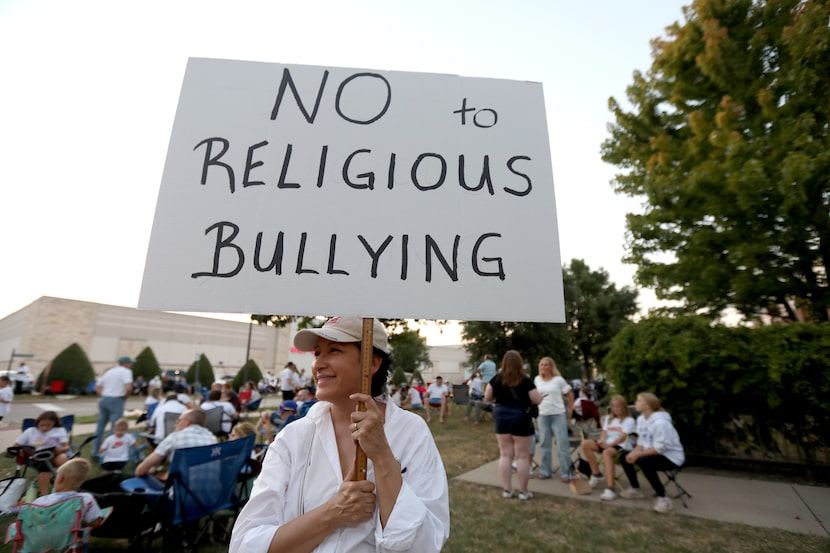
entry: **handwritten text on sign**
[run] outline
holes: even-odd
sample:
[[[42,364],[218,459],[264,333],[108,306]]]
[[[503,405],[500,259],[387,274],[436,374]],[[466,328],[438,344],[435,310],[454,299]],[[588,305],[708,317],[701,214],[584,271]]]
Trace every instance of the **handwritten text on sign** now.
[[[197,59],[189,60],[170,143],[146,265],[140,308],[176,310],[292,314],[338,314],[492,320],[564,320],[553,188],[541,86],[533,83],[439,75]]]

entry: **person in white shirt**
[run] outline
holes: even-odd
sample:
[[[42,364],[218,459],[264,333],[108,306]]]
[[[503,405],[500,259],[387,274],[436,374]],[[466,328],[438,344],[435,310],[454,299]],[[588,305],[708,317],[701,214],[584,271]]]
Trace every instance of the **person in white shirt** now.
[[[166,437],[165,420],[165,413],[182,413],[186,411],[188,407],[179,401],[176,392],[169,392],[164,401],[156,407],[150,420],[150,427],[154,428],[152,442],[158,444]]]
[[[432,409],[439,409],[439,420],[443,423],[448,410],[447,399],[449,395],[449,389],[447,385],[443,383],[443,377],[437,376],[435,380],[428,386],[426,394],[428,398],[428,404],[426,408],[426,418],[427,422],[431,422],[431,413]]]
[[[98,414],[96,434],[93,445],[94,456],[97,457],[107,425],[110,425],[110,432],[114,431],[114,425],[117,420],[123,417],[126,398],[131,394],[133,383],[133,374],[131,368],[134,361],[130,356],[123,356],[118,359],[118,365],[107,370],[96,382],[95,391],[100,397],[98,404]]]
[[[104,516],[95,498],[91,493],[77,491],[86,479],[91,469],[89,461],[79,457],[67,462],[57,469],[55,477],[54,492],[49,494],[43,494],[32,502],[35,505],[45,507],[51,506],[59,502],[76,496],[82,498],[83,512],[81,516],[82,526],[93,529],[101,526],[104,521]]]
[[[174,385],[174,390],[177,394],[177,398],[179,402],[186,406],[188,409],[192,409],[196,407],[196,405],[191,397],[188,393],[188,387],[186,383],[179,382]]]
[[[559,460],[561,482],[568,483],[573,479],[574,475],[568,438],[568,421],[573,410],[574,400],[574,395],[570,386],[560,374],[552,358],[544,356],[539,363],[539,373],[534,380],[536,388],[542,397],[542,401],[539,405],[539,414],[537,421],[540,433],[540,449],[542,453],[542,458],[539,471],[539,478],[546,479],[552,477],[552,439],[555,438]]]
[[[589,481],[590,487],[595,488],[605,481],[606,488],[599,498],[604,501],[613,501],[617,496],[614,487],[614,470],[616,457],[621,453],[626,454],[632,449],[629,437],[636,429],[636,422],[629,412],[627,401],[620,395],[614,395],[610,401],[610,414],[605,417],[599,439],[586,439],[582,441],[580,448],[591,469],[591,475]],[[596,455],[601,454],[606,473],[604,479],[600,472]]]
[[[161,379],[159,375],[154,375],[152,379],[148,382],[148,396],[152,394],[153,390],[158,390],[161,392],[162,388],[162,384]]]
[[[230,402],[222,399],[222,392],[219,390],[211,390],[208,396],[208,400],[202,403],[200,407],[204,412],[214,408],[222,409],[223,413],[222,418],[222,432],[226,434],[230,433],[233,423],[238,417],[236,410]]]
[[[670,414],[664,410],[658,397],[649,392],[638,393],[635,403],[635,408],[640,414],[636,422],[637,444],[632,451],[620,457],[620,463],[630,483],[630,487],[620,493],[621,497],[628,499],[641,499],[645,497],[639,486],[636,465],[651,485],[657,497],[653,509],[664,514],[672,509],[672,500],[666,496],[666,490],[657,472],[673,470],[683,465],[685,461],[685,453],[677,431],[673,426]]]
[[[14,395],[11,383],[11,379],[7,376],[0,376],[0,422],[8,414]]]
[[[419,410],[423,408],[423,401],[421,393],[418,389],[418,385],[419,381],[417,379],[413,379],[412,382],[407,391],[407,395],[409,399],[410,408],[414,410]]]
[[[129,424],[127,420],[122,418],[116,421],[114,433],[105,439],[99,451],[102,456],[101,468],[107,471],[112,471],[121,470],[126,466],[130,459],[131,450],[136,442],[135,436],[128,432]]]
[[[469,382],[468,387],[469,396],[471,399],[478,400],[483,398],[483,388],[482,386],[483,382],[480,373],[477,372],[472,375],[472,377]]]
[[[472,376],[472,377],[468,384],[468,399],[464,419],[464,420],[469,422],[473,408],[475,408],[474,422],[476,425],[480,421],[482,413],[482,405],[485,403],[483,399],[483,380],[480,372],[476,371]]]
[[[229,553],[265,553],[269,551],[298,551],[366,553],[439,553],[449,537],[450,523],[447,478],[439,453],[424,419],[396,407],[383,393],[390,366],[388,339],[383,325],[374,320],[371,395],[360,394],[362,318],[333,317],[322,328],[301,330],[293,339],[296,349],[314,352],[316,360],[312,370],[319,400],[306,415],[286,426],[269,446],[260,476],[255,480],[250,498],[236,519],[229,549]],[[355,474],[357,445],[368,458],[365,475]],[[356,410],[358,402],[365,404],[365,411]]]
[[[288,400],[293,400],[297,389],[301,387],[294,363],[289,362],[280,374],[280,388],[283,401]]]
[[[70,448],[68,434],[55,411],[49,410],[43,412],[35,419],[35,425],[26,429],[15,441],[12,447],[20,447],[25,446],[37,450],[53,449],[54,455],[49,464],[42,462],[37,462],[36,467],[38,471],[37,480],[39,495],[45,495],[49,493],[51,479],[54,467],[59,467],[67,461],[67,453]]]
[[[278,379],[270,370],[267,374],[266,379],[269,390],[269,393],[276,391],[278,386]]]

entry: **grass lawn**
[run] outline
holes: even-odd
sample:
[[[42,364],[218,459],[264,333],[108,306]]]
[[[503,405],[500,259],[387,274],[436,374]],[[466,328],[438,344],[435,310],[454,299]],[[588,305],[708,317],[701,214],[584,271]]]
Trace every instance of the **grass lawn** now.
[[[631,551],[748,553],[753,552],[830,552],[830,539],[799,534],[786,531],[713,521],[675,514],[661,516],[649,511],[538,494],[529,502],[501,500],[500,489],[454,480],[453,478],[497,458],[498,451],[490,417],[477,426],[460,420],[464,411],[454,405],[451,417],[442,425],[435,417],[430,425],[450,480],[451,536],[443,551],[448,553],[483,552],[536,553],[542,552],[583,551],[594,553],[609,552],[618,553]],[[93,552],[124,551],[128,544],[123,541],[94,539],[89,550]],[[207,545],[199,549],[206,553],[227,552],[227,545]],[[1,457],[0,474],[8,474],[13,468],[13,460]],[[5,530],[9,517],[0,519],[0,532]],[[0,546],[0,553],[11,551],[10,546]]]

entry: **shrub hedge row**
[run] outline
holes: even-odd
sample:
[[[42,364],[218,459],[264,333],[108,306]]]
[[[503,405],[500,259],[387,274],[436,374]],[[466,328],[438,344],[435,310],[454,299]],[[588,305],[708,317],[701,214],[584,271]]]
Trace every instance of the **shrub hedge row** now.
[[[639,391],[653,391],[672,416],[687,451],[692,454],[770,461],[830,465],[830,325],[802,323],[751,328],[714,325],[700,316],[675,318],[649,318],[628,326],[615,337],[605,363],[607,375],[631,404]]]

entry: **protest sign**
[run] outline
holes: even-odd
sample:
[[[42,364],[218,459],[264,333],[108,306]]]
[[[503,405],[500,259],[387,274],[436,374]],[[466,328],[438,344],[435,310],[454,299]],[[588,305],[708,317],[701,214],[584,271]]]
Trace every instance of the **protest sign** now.
[[[148,251],[139,305],[143,309],[298,315],[330,314],[383,317],[564,322],[564,308],[554,192],[542,86],[538,83],[432,74],[205,59],[189,59],[171,137]]]

